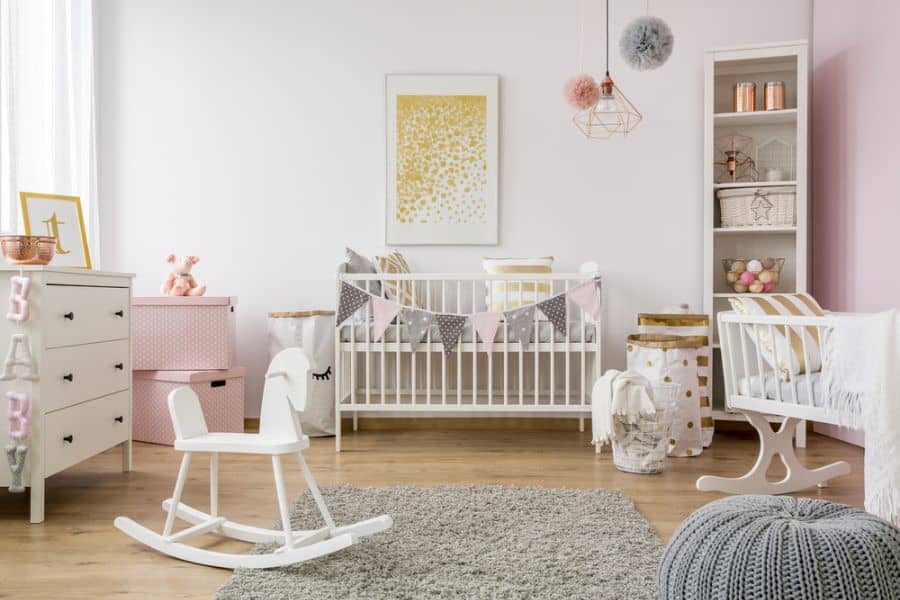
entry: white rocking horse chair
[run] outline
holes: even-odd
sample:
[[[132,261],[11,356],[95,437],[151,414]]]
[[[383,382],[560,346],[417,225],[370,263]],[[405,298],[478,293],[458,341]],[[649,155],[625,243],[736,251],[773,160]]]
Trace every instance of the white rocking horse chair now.
[[[268,568],[289,565],[332,553],[354,544],[361,537],[384,531],[392,526],[392,517],[384,515],[346,526],[336,526],[301,452],[310,446],[308,438],[302,434],[297,414],[305,409],[307,385],[311,372],[308,360],[301,349],[289,348],[275,356],[268,369],[262,403],[260,429],[258,434],[228,433],[209,433],[196,393],[183,386],[169,393],[168,404],[176,436],[175,449],[184,452],[173,497],[163,501],[162,507],[168,514],[161,535],[126,517],[115,518],[115,526],[128,535],[160,552],[185,561],[222,568]],[[271,456],[283,531],[248,526],[228,520],[218,514],[218,456],[220,452]],[[324,528],[292,532],[281,462],[283,454],[295,454],[308,487],[325,523]],[[210,513],[205,513],[180,502],[192,453],[210,453]],[[254,555],[217,552],[182,543],[190,536],[212,533],[253,543],[277,543],[282,545],[273,553]],[[173,534],[173,526],[176,516],[192,525]]]

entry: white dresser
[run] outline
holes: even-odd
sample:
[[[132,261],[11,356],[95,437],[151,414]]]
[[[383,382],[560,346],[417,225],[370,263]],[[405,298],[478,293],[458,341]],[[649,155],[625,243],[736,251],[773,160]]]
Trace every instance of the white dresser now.
[[[122,444],[124,472],[131,469],[132,414],[130,316],[132,275],[68,268],[0,266],[0,287],[4,299],[10,296],[11,277],[21,275],[30,278],[28,294],[29,316],[19,323],[0,314],[0,347],[0,379],[0,398],[5,416],[9,402],[7,391],[24,393],[28,398],[30,434],[23,442],[11,441],[27,446],[22,473],[22,484],[31,488],[30,521],[35,524],[44,521],[44,484],[46,478],[117,444]],[[34,366],[5,367],[12,341],[18,333],[26,336]],[[0,470],[0,493],[4,493],[13,479],[5,451]],[[0,442],[4,451],[8,447],[13,419],[0,427]],[[15,356],[19,359],[26,358],[25,344],[20,342]]]

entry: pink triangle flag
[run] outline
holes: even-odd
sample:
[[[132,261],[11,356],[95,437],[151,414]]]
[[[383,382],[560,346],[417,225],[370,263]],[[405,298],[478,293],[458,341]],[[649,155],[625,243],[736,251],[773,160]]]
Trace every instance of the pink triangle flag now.
[[[601,307],[598,287],[597,289],[596,281],[592,279],[571,289],[567,293],[568,297],[573,301],[595,321],[599,320],[601,315]]]
[[[498,327],[503,317],[502,313],[490,312],[481,312],[470,315],[470,320],[482,341],[485,344],[487,353],[491,351]]]
[[[387,327],[391,322],[399,313],[402,307],[398,304],[373,295],[372,299],[373,309],[373,335],[375,341],[380,341]]]

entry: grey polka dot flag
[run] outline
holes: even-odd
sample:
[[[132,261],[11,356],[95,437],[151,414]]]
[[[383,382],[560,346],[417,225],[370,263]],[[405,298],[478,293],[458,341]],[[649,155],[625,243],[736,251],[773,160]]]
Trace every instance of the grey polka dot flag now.
[[[422,340],[431,326],[434,314],[426,310],[403,309],[403,321],[407,326],[409,338],[409,342],[414,350]]]
[[[567,319],[567,302],[565,292],[538,303],[537,306],[550,321],[556,330],[563,335],[566,335]]]
[[[529,305],[520,308],[503,312],[508,325],[510,333],[515,339],[524,344],[530,341],[534,325],[534,321],[535,305]]]
[[[356,287],[345,282],[341,282],[341,291],[339,301],[338,313],[336,320],[336,326],[340,326],[343,322],[369,301],[371,296],[366,292]]]
[[[433,316],[436,320],[443,345],[443,351],[445,356],[449,356],[456,348],[466,323],[467,317],[463,315],[437,313]]]

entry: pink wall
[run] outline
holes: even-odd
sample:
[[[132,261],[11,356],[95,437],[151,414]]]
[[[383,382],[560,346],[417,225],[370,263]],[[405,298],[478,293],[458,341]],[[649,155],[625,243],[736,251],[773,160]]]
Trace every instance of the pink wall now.
[[[812,200],[813,224],[813,292],[822,305],[833,310],[869,312],[900,306],[900,274],[896,266],[900,253],[900,72],[900,36],[895,35],[900,16],[900,3],[895,0],[815,0],[813,5]]]

